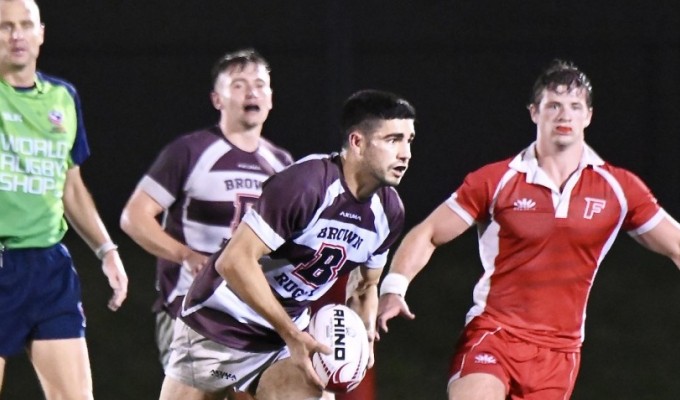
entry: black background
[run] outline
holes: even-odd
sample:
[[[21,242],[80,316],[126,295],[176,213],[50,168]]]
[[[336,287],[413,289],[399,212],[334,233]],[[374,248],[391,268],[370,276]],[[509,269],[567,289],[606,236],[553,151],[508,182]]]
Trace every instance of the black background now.
[[[295,157],[338,149],[337,116],[342,101],[356,89],[375,88],[398,92],[417,106],[418,118],[411,167],[399,189],[407,210],[407,228],[421,220],[459,185],[466,173],[489,162],[516,154],[536,137],[526,109],[532,83],[542,68],[557,57],[575,61],[593,81],[595,114],[585,138],[605,160],[629,168],[642,177],[671,215],[680,215],[680,170],[676,160],[680,144],[680,15],[674,1],[411,1],[123,1],[41,1],[46,33],[38,68],[74,82],[81,96],[92,156],[81,169],[111,234],[118,242],[131,280],[129,300],[118,314],[106,311],[107,287],[92,253],[71,233],[67,238],[83,281],[96,399],[156,399],[162,377],[153,342],[153,260],[119,232],[118,218],[127,198],[162,146],[181,133],[216,123],[218,116],[208,100],[212,62],[227,51],[253,46],[271,62],[274,108],[263,132],[268,138],[290,150]],[[671,261],[645,251],[624,234],[602,266],[590,299],[582,368],[573,399],[680,399],[678,332],[679,328],[680,276]],[[472,285],[481,273],[473,231],[437,251],[430,265],[413,284],[407,297],[418,318],[413,322],[394,321],[377,349],[379,399],[444,399],[448,360],[470,302]],[[9,360],[2,399],[38,399],[40,393],[25,356]]]

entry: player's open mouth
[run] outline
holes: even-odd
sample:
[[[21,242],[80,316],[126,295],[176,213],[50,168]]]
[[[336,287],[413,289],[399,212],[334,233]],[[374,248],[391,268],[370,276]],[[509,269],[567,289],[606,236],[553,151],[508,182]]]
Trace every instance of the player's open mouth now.
[[[397,166],[392,169],[396,171],[398,175],[401,175],[405,173],[407,169],[407,167],[405,166]]]
[[[244,111],[249,112],[258,112],[260,111],[260,107],[257,105],[247,105],[244,107]]]

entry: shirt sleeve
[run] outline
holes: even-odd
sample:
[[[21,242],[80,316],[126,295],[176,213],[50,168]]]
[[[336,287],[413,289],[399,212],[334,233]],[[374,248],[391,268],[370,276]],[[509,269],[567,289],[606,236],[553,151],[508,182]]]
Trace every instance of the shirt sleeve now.
[[[302,165],[296,164],[271,177],[264,183],[260,197],[255,204],[245,215],[242,222],[248,224],[270,249],[276,250],[288,239],[293,237],[309,223],[318,207],[322,197],[321,191],[324,187],[322,162],[311,162]]]
[[[489,172],[490,167],[487,166],[468,174],[465,178],[463,182],[450,197],[446,200],[445,204],[449,207],[464,220],[471,225],[478,221],[485,221],[489,219],[489,206],[493,195],[494,185],[492,184]]]
[[[618,178],[624,189],[626,199],[628,203],[628,211],[625,217],[623,225],[623,229],[634,235],[638,235],[646,232],[652,229],[662,220],[665,215],[651,191],[639,177],[628,171],[620,170]]]
[[[144,178],[140,182],[138,186],[156,201],[164,207],[167,208],[179,197],[184,189],[185,182],[189,171],[191,158],[190,153],[190,148],[183,143],[184,138],[180,138],[170,143],[163,149],[149,169]]]
[[[71,152],[71,160],[73,164],[80,165],[90,156],[90,150],[88,142],[81,108],[81,104],[79,96],[75,88],[71,87],[71,94],[73,97],[74,104],[77,121],[76,134],[75,140]]]

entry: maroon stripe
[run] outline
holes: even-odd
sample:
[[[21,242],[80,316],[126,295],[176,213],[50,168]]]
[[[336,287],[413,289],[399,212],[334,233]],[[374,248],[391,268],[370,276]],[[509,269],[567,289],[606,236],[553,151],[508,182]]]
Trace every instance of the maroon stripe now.
[[[187,208],[187,219],[196,222],[203,224],[228,227],[232,223],[234,212],[234,207],[232,202],[222,201],[210,201],[191,199]]]

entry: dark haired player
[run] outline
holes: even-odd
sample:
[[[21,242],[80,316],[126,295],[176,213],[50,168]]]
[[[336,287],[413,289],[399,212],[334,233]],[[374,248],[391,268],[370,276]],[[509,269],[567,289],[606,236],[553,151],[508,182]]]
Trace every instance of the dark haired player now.
[[[312,366],[310,357],[313,352],[329,353],[329,349],[304,332],[310,318],[308,307],[331,287],[341,275],[351,274],[348,286],[351,294],[349,304],[362,318],[372,339],[377,309],[377,285],[390,247],[400,235],[404,222],[403,205],[395,189],[406,172],[411,156],[410,146],[414,136],[415,111],[409,103],[391,93],[371,90],[357,92],[345,102],[341,120],[345,137],[341,154],[309,156],[270,178],[265,184],[260,198],[248,212],[223,251],[197,276],[188,293],[176,326],[169,364],[160,397],[164,400],[218,398],[228,390],[254,391],[258,380],[257,400],[318,398],[321,394],[321,383]]]

